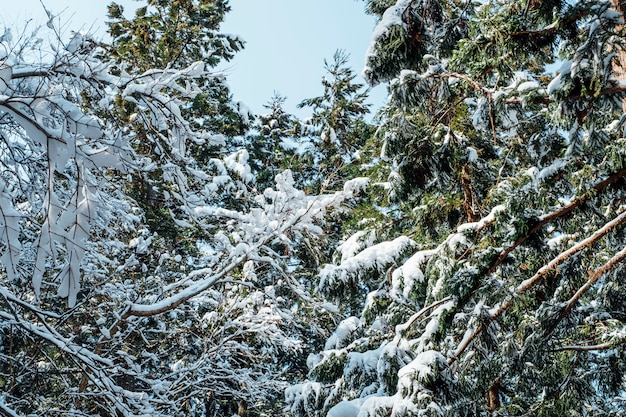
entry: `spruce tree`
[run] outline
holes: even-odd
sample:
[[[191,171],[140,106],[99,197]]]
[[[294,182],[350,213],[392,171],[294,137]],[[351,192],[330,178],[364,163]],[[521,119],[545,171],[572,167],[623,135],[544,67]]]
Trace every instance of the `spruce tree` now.
[[[306,144],[301,143],[300,136],[302,129],[302,123],[293,115],[285,111],[284,106],[286,98],[275,92],[272,98],[263,106],[267,112],[257,115],[254,131],[249,134],[246,141],[251,154],[253,167],[257,173],[257,188],[262,190],[271,185],[276,174],[285,169],[300,170],[294,161],[299,159],[299,155],[306,151]]]
[[[366,103],[368,92],[363,85],[355,82],[356,75],[352,69],[348,66],[349,56],[345,51],[337,50],[333,56],[333,62],[323,61],[327,76],[322,77],[323,95],[303,100],[297,107],[301,108],[310,107],[313,113],[308,123],[308,133],[312,138],[317,154],[315,162],[318,173],[312,172],[311,186],[318,191],[325,188],[336,189],[346,178],[345,171],[348,165],[358,159],[358,152],[368,137],[368,126],[363,117],[369,113],[370,105]]]
[[[623,17],[610,1],[506,1],[462,2],[442,0],[370,0],[366,9],[380,17],[367,55],[364,75],[371,84],[389,82],[391,100],[383,111],[378,132],[383,160],[389,161],[388,206],[379,213],[398,227],[346,235],[336,262],[321,268],[319,290],[346,306],[343,319],[319,354],[311,357],[309,379],[288,389],[286,396],[295,415],[442,416],[527,415],[550,416],[618,416],[626,411],[623,395],[625,323],[623,273],[626,236],[624,232],[624,120],[621,105],[626,91],[618,74],[623,47]]]

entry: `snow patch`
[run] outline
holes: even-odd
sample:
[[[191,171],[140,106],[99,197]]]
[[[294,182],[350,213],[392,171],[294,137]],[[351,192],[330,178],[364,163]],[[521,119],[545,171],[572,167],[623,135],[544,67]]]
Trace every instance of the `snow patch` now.
[[[424,382],[434,377],[438,372],[441,365],[446,364],[446,359],[440,352],[433,350],[429,350],[419,354],[412,362],[402,368],[398,371],[399,385],[412,385],[413,378],[421,382]]]
[[[363,402],[363,399],[356,399],[349,401],[342,401],[337,404],[328,411],[326,417],[358,417],[361,406]]]
[[[361,323],[361,320],[355,316],[347,318],[340,323],[335,331],[326,341],[324,350],[340,349],[344,347],[344,342],[350,339],[350,336],[357,330]]]
[[[365,249],[356,255],[343,261],[339,266],[328,264],[324,266],[320,272],[320,282],[318,288],[322,289],[336,281],[348,282],[350,277],[359,275],[367,271],[374,269],[379,271],[395,261],[405,250],[415,245],[415,242],[406,236],[401,236],[391,241],[383,242]]]

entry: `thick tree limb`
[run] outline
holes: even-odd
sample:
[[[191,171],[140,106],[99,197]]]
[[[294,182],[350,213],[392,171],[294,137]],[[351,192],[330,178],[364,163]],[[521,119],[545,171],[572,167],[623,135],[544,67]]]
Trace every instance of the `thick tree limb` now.
[[[617,62],[613,69],[613,73],[616,79],[620,81],[626,80],[626,51],[622,48],[620,48],[615,51],[617,55]],[[622,16],[626,10],[626,3],[622,0],[611,0],[612,8],[622,14]],[[622,102],[622,110],[626,113],[626,98]],[[623,26],[621,25],[615,29],[619,31],[623,30]],[[623,21],[623,15],[621,20]]]
[[[544,278],[549,272],[555,270],[562,263],[573,255],[594,244],[601,238],[619,226],[626,222],[626,212],[624,212],[617,217],[592,234],[592,235],[573,246],[569,249],[562,253],[537,271],[535,275],[519,284],[512,295],[494,312],[479,325],[470,336],[464,339],[457,349],[456,353],[448,361],[450,364],[456,361],[464,351],[468,348],[475,338],[488,328],[490,324],[507,311],[513,304],[515,299],[521,294],[525,292],[540,280]],[[605,265],[594,272],[587,282],[590,286],[581,288],[577,293],[578,297],[572,297],[551,329],[553,330],[557,323],[565,317],[573,305],[588,288],[607,271],[613,267],[626,256],[626,247]],[[545,336],[550,333],[546,332]]]
[[[558,325],[571,311],[574,306],[585,293],[606,273],[613,269],[626,258],[626,246],[603,265],[591,273],[585,283],[567,302],[559,314],[559,315],[544,333],[544,338],[549,337],[554,331]]]
[[[626,167],[592,187],[592,191],[586,193],[577,198],[569,204],[543,217],[539,222],[529,229],[526,235],[522,236],[509,247],[502,251],[494,263],[485,274],[488,275],[494,273],[499,265],[506,259],[508,255],[546,225],[559,218],[567,215],[586,202],[590,198],[598,192],[602,190],[626,176]]]

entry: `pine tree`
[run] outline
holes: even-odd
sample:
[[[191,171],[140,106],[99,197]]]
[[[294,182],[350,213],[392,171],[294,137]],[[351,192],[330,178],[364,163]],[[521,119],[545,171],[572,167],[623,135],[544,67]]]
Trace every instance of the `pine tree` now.
[[[257,173],[257,187],[262,190],[272,183],[275,175],[286,168],[296,172],[300,169],[294,161],[298,159],[300,154],[306,151],[306,143],[301,143],[300,136],[302,129],[302,124],[294,115],[287,113],[284,109],[285,97],[276,92],[273,97],[263,106],[268,112],[257,116],[254,131],[245,139],[249,143],[248,147],[251,151],[253,161],[253,167]]]
[[[138,202],[146,214],[150,230],[158,233],[180,251],[184,251],[189,239],[172,218],[171,211],[179,215],[177,198],[169,198],[187,193],[186,187],[166,173],[154,168],[153,162],[167,156],[171,146],[185,146],[174,151],[181,156],[174,170],[184,172],[191,179],[194,175],[187,168],[201,169],[223,153],[236,151],[241,145],[225,139],[245,134],[251,124],[251,114],[242,104],[233,102],[230,92],[223,76],[206,73],[195,80],[202,90],[190,100],[181,100],[181,115],[193,129],[204,133],[177,144],[172,144],[161,141],[150,141],[140,122],[134,118],[137,113],[137,104],[128,101],[117,103],[113,117],[135,130],[134,147],[150,158],[146,160],[148,168],[131,183],[131,194]],[[213,68],[222,60],[229,60],[243,47],[244,41],[235,36],[219,33],[219,27],[225,15],[230,9],[227,1],[189,0],[180,1],[160,0],[146,0],[146,5],[137,9],[132,19],[124,18],[124,7],[112,2],[108,10],[108,24],[112,42],[107,48],[107,55],[116,60],[116,71],[132,74],[144,73],[152,68],[183,68],[199,61],[207,68]]]
[[[348,66],[349,56],[345,51],[337,50],[330,63],[325,60],[324,64],[328,77],[323,77],[322,82],[324,93],[320,96],[303,100],[298,106],[299,108],[310,107],[313,112],[309,122],[309,132],[313,137],[316,150],[320,154],[316,158],[315,165],[319,172],[311,174],[317,178],[312,179],[314,188],[320,189],[327,188],[333,189],[340,185],[346,177],[342,172],[355,158],[355,154],[365,142],[368,136],[368,126],[363,117],[369,113],[369,106],[366,102],[368,95],[368,91],[363,89],[363,85],[354,82],[356,75],[352,69]]]
[[[340,297],[345,316],[320,353],[310,359],[309,379],[286,391],[292,413],[297,415],[442,416],[517,415],[562,416],[615,416],[623,414],[625,309],[617,300],[623,297],[624,224],[624,118],[620,107],[626,92],[616,73],[623,44],[623,19],[609,1],[460,2],[441,0],[367,1],[368,10],[380,17],[368,54],[364,75],[370,83],[388,82],[392,100],[383,112],[378,136],[391,173],[387,184],[391,209],[381,210],[381,216],[394,217],[398,227],[390,237],[387,230],[371,230],[346,237],[336,262],[321,269],[319,291]]]

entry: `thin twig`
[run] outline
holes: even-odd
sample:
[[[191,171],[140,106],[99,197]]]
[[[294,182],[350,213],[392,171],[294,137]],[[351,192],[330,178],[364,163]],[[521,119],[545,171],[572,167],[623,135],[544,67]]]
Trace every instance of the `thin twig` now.
[[[602,350],[610,349],[615,347],[615,344],[611,342],[601,344],[588,346],[582,345],[576,345],[564,346],[550,350],[553,352],[570,351],[582,352]]]

